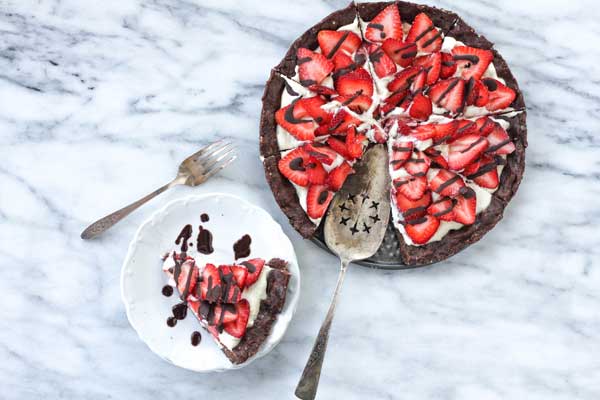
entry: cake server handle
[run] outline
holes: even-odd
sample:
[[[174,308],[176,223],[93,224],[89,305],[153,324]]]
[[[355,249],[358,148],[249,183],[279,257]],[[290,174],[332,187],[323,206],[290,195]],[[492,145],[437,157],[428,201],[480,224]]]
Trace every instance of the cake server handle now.
[[[333,319],[338,299],[347,269],[349,261],[342,259],[337,283],[329,309],[319,331],[311,352],[295,391],[295,395],[302,400],[311,400],[315,399],[321,373],[322,367],[328,342],[329,332]]]

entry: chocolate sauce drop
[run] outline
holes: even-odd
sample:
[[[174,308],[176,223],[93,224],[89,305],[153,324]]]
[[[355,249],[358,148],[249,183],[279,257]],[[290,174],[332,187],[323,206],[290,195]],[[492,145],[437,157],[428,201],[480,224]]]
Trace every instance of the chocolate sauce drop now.
[[[167,297],[170,297],[173,293],[173,287],[169,285],[165,285],[162,289],[162,294]]]
[[[177,319],[175,317],[171,316],[167,318],[167,325],[170,327],[174,327],[177,323]]]
[[[212,246],[212,241],[213,237],[211,232],[209,230],[205,229],[200,225],[199,228],[199,232],[197,238],[197,245],[196,247],[198,252],[208,255],[214,252],[214,248]]]
[[[187,312],[187,306],[185,302],[181,302],[173,306],[172,309],[173,316],[178,320],[182,320],[186,318]]]
[[[192,235],[192,226],[188,223],[181,231],[177,237],[175,243],[177,245],[181,244],[181,252],[186,252],[188,248],[188,241]]]
[[[208,214],[204,213],[200,215],[201,222],[203,222],[204,223],[209,221],[209,217]]]
[[[197,346],[201,341],[201,333],[197,331],[194,331],[191,335],[191,343],[193,346]]]
[[[234,243],[233,247],[235,258],[236,260],[240,258],[248,257],[250,254],[251,237],[246,233],[244,236]]]

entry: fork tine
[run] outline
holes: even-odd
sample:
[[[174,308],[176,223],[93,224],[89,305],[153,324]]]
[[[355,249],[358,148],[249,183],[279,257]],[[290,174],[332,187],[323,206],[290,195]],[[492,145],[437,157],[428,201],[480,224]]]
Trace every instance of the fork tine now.
[[[186,160],[189,160],[197,158],[202,155],[209,151],[211,151],[218,147],[218,146],[222,145],[225,140],[226,139],[220,139],[216,141],[204,146],[196,152],[186,158]]]
[[[202,166],[205,171],[208,170],[218,163],[226,157],[228,156],[235,155],[235,148],[231,148],[226,152],[217,156],[215,156],[205,161]]]
[[[214,167],[207,172],[203,175],[203,179],[206,180],[208,179],[230,164],[236,159],[237,159],[237,154],[235,154],[228,159],[224,161],[219,165]]]
[[[216,157],[220,155],[228,152],[233,149],[235,149],[234,145],[231,143],[227,143],[209,153],[199,157],[194,160],[197,163],[206,164],[208,163]]]

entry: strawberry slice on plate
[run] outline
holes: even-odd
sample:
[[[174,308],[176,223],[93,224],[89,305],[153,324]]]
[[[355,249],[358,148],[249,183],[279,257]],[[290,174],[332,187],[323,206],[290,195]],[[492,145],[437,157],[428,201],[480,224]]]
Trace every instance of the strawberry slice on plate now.
[[[202,279],[200,283],[200,295],[202,300],[206,300],[210,302],[216,302],[220,300],[222,294],[220,274],[218,269],[215,265],[208,263],[204,268],[202,272]]]
[[[318,142],[314,142],[310,143],[305,143],[302,147],[311,157],[315,157],[317,159],[323,164],[328,165],[332,165],[338,155],[335,151],[328,146],[322,143]]]
[[[466,90],[466,105],[473,105],[479,107],[483,107],[488,103],[489,99],[489,92],[486,86],[482,82],[481,80],[476,80],[471,78],[467,81]]]
[[[418,51],[432,53],[441,50],[442,46],[442,32],[437,29],[429,17],[424,13],[419,13],[415,18],[406,38],[406,42],[416,43]]]
[[[372,42],[380,42],[390,38],[399,39],[401,40],[403,36],[401,17],[398,8],[396,4],[392,4],[383,9],[372,21],[368,23],[365,32],[365,38]]]
[[[511,154],[516,148],[514,144],[505,129],[498,123],[494,123],[492,131],[488,134],[487,139],[489,146],[485,152],[501,155]]]
[[[317,124],[325,124],[329,122],[333,115],[321,107],[326,104],[324,100],[319,96],[314,96],[312,97],[298,99],[296,105],[296,109],[305,110],[308,115],[314,119]]]
[[[437,193],[442,196],[456,196],[461,188],[465,186],[465,183],[459,175],[452,172],[441,168],[438,172],[429,183],[431,190]]]
[[[444,157],[441,151],[432,147],[430,147],[424,150],[424,151],[427,156],[431,159],[431,165],[429,165],[433,168],[443,169],[447,169],[448,167],[447,161]]]
[[[510,88],[499,81],[492,78],[484,78],[482,81],[487,88],[489,92],[489,101],[485,106],[487,110],[491,111],[495,111],[499,110],[504,109],[510,106],[516,97],[516,93]]]
[[[346,140],[346,150],[351,160],[362,157],[363,152],[364,142],[367,140],[366,136],[358,133],[355,126],[351,126],[347,131]]]
[[[249,260],[248,260],[241,263],[242,266],[246,267],[248,274],[245,283],[245,287],[249,287],[255,283],[258,279],[263,268],[265,264],[264,260],[260,258],[254,258]]]
[[[431,161],[423,151],[416,151],[410,159],[405,162],[404,167],[408,173],[414,176],[425,176],[430,167]]]
[[[313,185],[309,187],[306,200],[307,204],[307,213],[311,218],[316,219],[321,218],[326,211],[333,197],[333,192],[329,190],[328,185]]]
[[[454,217],[453,208],[454,210],[455,201],[448,197],[442,197],[431,204],[427,209],[427,213],[441,220],[448,221],[453,221]]]
[[[461,112],[464,107],[465,99],[465,82],[459,78],[452,78],[444,80],[438,82],[429,89],[429,96],[433,103],[448,110],[453,113]]]
[[[317,35],[317,39],[323,55],[325,55],[328,59],[332,59],[337,54],[341,52],[351,55],[359,48],[362,42],[361,38],[353,32],[341,30],[340,31],[328,30],[321,30]]]
[[[457,46],[452,49],[453,60],[457,63],[457,67],[460,71],[460,75],[467,80],[471,78],[480,79],[483,75],[493,59],[493,51],[466,46]]]
[[[311,155],[301,147],[299,147],[289,152],[279,161],[278,166],[280,172],[289,180],[297,185],[306,187],[309,183],[309,179],[307,167],[311,159]]]
[[[344,161],[343,163],[331,170],[327,178],[326,183],[330,190],[336,192],[340,190],[348,176],[355,172],[352,168],[348,163]]]
[[[239,288],[244,288],[246,283],[246,281],[248,274],[248,270],[246,267],[237,265],[231,265],[230,268],[236,283]]]
[[[388,38],[383,42],[382,47],[383,51],[397,64],[405,68],[411,65],[413,61],[417,54],[417,48],[416,44],[403,42],[401,39]]]
[[[461,223],[465,225],[470,225],[474,223],[476,218],[476,193],[472,188],[465,186],[459,190],[459,195],[455,198],[456,202],[453,212],[455,221]]]
[[[418,120],[424,121],[428,119],[432,112],[432,104],[430,99],[419,92],[414,98],[409,109],[409,115],[414,118]]]
[[[246,331],[247,326],[250,313],[250,307],[249,303],[245,298],[240,301],[235,305],[237,318],[233,321],[223,324],[224,330],[229,334],[237,338],[242,338]]]
[[[427,73],[427,77],[426,81],[427,85],[432,85],[439,79],[441,68],[442,55],[438,52],[427,55],[419,56],[414,60],[413,65],[423,67]]]
[[[395,93],[385,99],[380,111],[384,115],[390,112],[395,108],[401,105],[402,102],[407,98],[408,94],[408,90],[404,90]]]
[[[489,135],[493,130],[495,125],[495,123],[491,118],[483,116],[475,120],[476,126],[477,124],[477,129],[476,133],[485,136]]]
[[[332,59],[334,66],[334,72],[333,76],[334,78],[349,72],[359,67],[352,58],[348,55],[344,53],[338,53]]]
[[[406,222],[405,229],[407,234],[415,244],[424,244],[428,242],[434,235],[437,231],[440,224],[439,219],[431,215],[426,215],[420,218],[412,220]]]
[[[366,111],[371,107],[372,103],[372,97],[365,95],[358,95],[356,94],[351,96],[339,96],[335,99],[340,102],[342,106],[346,106],[353,111],[359,114],[361,114]]]
[[[368,45],[369,58],[374,68],[375,73],[379,78],[383,78],[390,75],[396,73],[397,68],[394,62],[384,51],[381,46],[374,44]]]
[[[450,169],[457,171],[461,170],[481,156],[481,155],[488,147],[488,142],[485,137],[474,134],[466,135],[459,138],[450,143],[448,154],[448,164]]]
[[[394,171],[401,168],[404,163],[411,157],[414,144],[412,141],[394,141],[391,146],[392,151],[390,163]]]
[[[490,155],[484,154],[481,159],[467,166],[463,172],[467,179],[473,180],[478,185],[485,188],[494,189],[498,187],[499,181],[497,170],[497,164],[494,158]]]
[[[426,211],[432,200],[431,192],[427,190],[424,194],[420,199],[414,200],[410,199],[399,192],[396,192],[395,196],[397,208],[402,212],[403,216],[406,221],[417,219],[423,217],[426,213]]]
[[[275,114],[275,118],[278,125],[279,125],[297,139],[303,141],[310,140],[314,140],[316,125],[312,118],[307,118],[309,115],[306,109],[299,103],[301,99],[296,99],[291,104],[280,109]]]
[[[238,318],[236,305],[232,304],[218,304],[214,307],[214,311],[211,315],[209,315],[212,319],[208,320],[208,324],[213,326],[217,326],[235,321]]]
[[[457,68],[457,64],[452,55],[452,54],[443,52],[445,53],[441,53],[441,57],[442,57],[441,61],[440,78],[445,79],[453,76],[456,72]]]
[[[199,270],[195,265],[195,261],[192,259],[186,259],[181,266],[180,272],[177,277],[177,288],[182,298],[186,298],[188,294],[193,293],[195,287],[199,276]]]
[[[316,129],[315,134],[320,135],[345,135],[349,127],[354,125],[356,126],[361,124],[360,120],[349,113],[343,109],[339,109],[328,124],[323,125]]]
[[[327,176],[327,172],[319,160],[315,157],[310,157],[309,161],[306,165],[307,176],[309,184],[324,184],[326,180]]]
[[[297,52],[297,61],[300,84],[306,87],[317,84],[320,84],[333,70],[334,64],[323,55],[319,53],[317,53],[305,48],[299,48]]]
[[[397,192],[401,193],[402,195],[411,200],[418,200],[422,198],[424,194],[427,189],[427,180],[426,176],[422,176],[416,177],[409,176],[405,177],[398,178],[393,181],[393,184]]]
[[[357,68],[356,70],[340,76],[335,80],[334,85],[336,90],[340,95],[347,96],[361,95],[372,96],[373,94],[373,82],[372,78],[364,68]]]
[[[350,159],[350,155],[348,153],[345,142],[337,138],[333,137],[329,137],[327,140],[327,144],[331,147],[330,148],[339,154],[343,157],[347,159]]]
[[[423,71],[422,67],[418,66],[411,66],[399,72],[395,75],[393,80],[388,83],[387,88],[390,92],[395,92],[393,93],[401,92],[410,88],[412,93],[416,92],[416,89],[424,83],[419,81],[420,77],[418,78],[419,74]],[[426,79],[426,72],[425,74],[425,81]],[[415,85],[415,80],[417,82]]]
[[[315,84],[313,85],[307,86],[310,91],[319,95],[325,96],[327,98],[337,95],[337,92],[332,88],[326,86]]]

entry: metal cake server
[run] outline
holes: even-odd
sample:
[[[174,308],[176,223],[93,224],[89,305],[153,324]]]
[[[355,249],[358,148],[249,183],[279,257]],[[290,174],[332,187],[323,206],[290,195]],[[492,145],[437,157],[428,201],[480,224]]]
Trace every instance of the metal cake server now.
[[[390,180],[388,166],[388,153],[383,145],[376,145],[367,151],[360,162],[353,167],[357,173],[351,175],[332,201],[324,223],[324,234],[327,245],[341,259],[341,266],[337,283],[330,307],[316,339],[311,353],[295,391],[295,395],[302,400],[311,400],[315,398],[328,341],[329,333],[342,284],[350,262],[365,259],[373,255],[379,248],[384,237],[390,216]]]
[[[172,187],[179,185],[196,186],[203,183],[215,174],[224,168],[236,159],[235,147],[230,143],[222,140],[218,140],[202,148],[182,161],[179,167],[177,175],[172,181],[133,203],[104,217],[87,227],[81,234],[81,239],[90,239],[96,237],[113,226],[136,209],[163,192]]]

